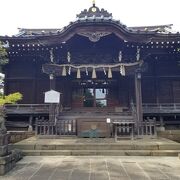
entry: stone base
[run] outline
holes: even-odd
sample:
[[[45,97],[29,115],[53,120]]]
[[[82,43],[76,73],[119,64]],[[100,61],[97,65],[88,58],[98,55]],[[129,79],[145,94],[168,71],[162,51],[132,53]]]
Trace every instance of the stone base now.
[[[8,132],[10,135],[10,139],[9,143],[13,143],[14,144],[15,143],[31,137],[35,135],[35,132],[21,131],[8,131]]]
[[[7,145],[8,145],[10,137],[10,135],[8,134],[0,134],[0,146]]]
[[[2,145],[4,146],[0,146],[0,157],[4,156],[10,153],[7,152],[9,152],[8,145]]]
[[[160,138],[161,137],[169,139],[175,141],[180,142],[180,130],[166,130],[164,131],[158,131],[157,134]]]
[[[14,159],[13,154],[10,154],[3,157],[0,157],[0,175],[3,175],[12,169],[15,165],[15,157]]]
[[[156,131],[165,131],[165,127],[162,126],[160,127],[155,128],[158,130]]]
[[[29,124],[28,131],[29,132],[33,132],[33,127],[30,125]]]
[[[0,176],[4,175],[8,172],[15,167],[15,161],[10,162],[12,163],[8,163],[4,165],[0,165]]]
[[[23,158],[23,155],[21,150],[15,149],[13,150],[12,151],[13,156],[15,160],[15,162],[16,162]]]
[[[9,134],[0,134],[0,175],[3,175],[9,171],[14,167],[16,162],[22,158],[22,154],[20,153],[21,152],[16,150],[10,151],[10,146],[8,145],[10,136]]]
[[[11,154],[1,157],[0,158],[0,175],[3,175],[10,171],[11,169],[15,167],[15,163],[21,159],[22,158],[22,154],[21,152],[17,150],[13,150],[11,153]]]

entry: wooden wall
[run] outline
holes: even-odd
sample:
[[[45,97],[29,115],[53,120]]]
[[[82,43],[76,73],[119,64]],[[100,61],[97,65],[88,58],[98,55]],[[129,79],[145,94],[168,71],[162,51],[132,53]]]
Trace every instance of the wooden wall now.
[[[29,58],[27,59],[22,58],[18,58],[16,59],[10,59],[10,61],[7,66],[6,64],[5,71],[5,94],[11,94],[9,93],[19,92],[23,94],[23,99],[20,103],[30,104],[39,103],[43,103],[44,101],[44,92],[45,92],[50,89],[49,88],[49,77],[45,74],[42,73],[42,62],[38,61],[32,61],[34,60]]]
[[[30,57],[20,57],[16,58],[11,58],[9,62],[4,69],[6,77],[5,82],[5,94],[16,92],[21,92],[23,95],[23,99],[21,103],[29,104],[33,104],[35,103],[39,104],[44,102],[44,92],[48,91],[50,87],[49,82],[49,77],[42,72],[42,64],[45,63],[44,61],[36,58]],[[157,59],[158,58],[150,58],[146,60],[148,67],[146,71],[142,75],[142,91],[143,103],[180,103],[180,68],[176,59],[161,58]],[[109,106],[128,106],[131,100],[135,101],[134,75],[128,76],[120,77],[118,72],[118,76],[112,76],[115,77],[117,81],[117,85],[109,88],[108,100]],[[63,106],[71,107],[72,103],[72,81],[71,77],[56,77],[56,90],[62,93],[61,99]]]
[[[180,67],[178,66],[178,62],[174,59],[151,59],[148,63],[148,68],[147,72],[143,73],[142,83],[142,87],[143,103],[180,103]]]

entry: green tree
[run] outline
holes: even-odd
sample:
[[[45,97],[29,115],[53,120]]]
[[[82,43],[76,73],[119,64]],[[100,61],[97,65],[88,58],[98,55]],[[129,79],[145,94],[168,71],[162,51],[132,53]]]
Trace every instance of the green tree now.
[[[2,93],[3,85],[2,87],[4,75],[2,73],[2,66],[8,63],[8,58],[6,50],[4,47],[3,43],[0,41],[0,95],[2,95]]]
[[[2,93],[0,93],[0,106],[4,106],[3,105],[8,103],[9,104],[14,104],[18,101],[22,99],[22,94],[21,94],[18,92],[15,93],[5,96],[4,97]],[[4,47],[2,42],[0,40],[0,73],[2,72],[1,69],[2,71],[2,66],[8,63],[8,58],[6,49]],[[2,83],[2,78],[3,78],[1,75],[0,80]]]
[[[22,99],[22,94],[21,94],[18,92],[5,96],[4,97],[3,93],[0,93],[0,134],[2,134],[6,133],[5,120],[4,116],[5,118],[4,104],[8,103],[9,104],[14,104],[18,101]],[[2,71],[2,66],[8,63],[8,58],[6,50],[4,47],[2,42],[0,42],[0,74]],[[0,78],[2,82],[2,77]]]
[[[0,72],[2,72],[2,66],[8,63],[8,61],[7,52],[3,45],[3,44],[0,40]]]

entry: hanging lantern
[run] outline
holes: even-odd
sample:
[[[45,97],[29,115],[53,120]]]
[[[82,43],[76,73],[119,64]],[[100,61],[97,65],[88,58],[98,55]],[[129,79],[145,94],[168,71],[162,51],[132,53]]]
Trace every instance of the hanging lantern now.
[[[63,65],[62,76],[66,76],[67,75],[66,71],[66,67],[64,66]]]
[[[69,51],[67,53],[67,60],[69,64],[71,60],[71,55]]]
[[[80,69],[78,67],[77,74],[77,79],[80,79],[81,78]]]
[[[92,79],[93,79],[97,78],[96,73],[95,67],[94,69],[93,67],[92,75]]]
[[[120,74],[123,76],[125,76],[125,69],[124,65],[121,65],[120,68]]]
[[[109,66],[108,73],[108,78],[112,78],[112,71],[110,67]]]
[[[69,67],[68,73],[70,76],[71,72],[71,67]]]

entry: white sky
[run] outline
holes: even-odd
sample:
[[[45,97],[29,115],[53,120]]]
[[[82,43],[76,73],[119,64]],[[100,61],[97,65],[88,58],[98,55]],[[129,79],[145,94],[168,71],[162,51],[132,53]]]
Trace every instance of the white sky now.
[[[92,4],[92,0],[0,0],[0,35],[10,35],[17,34],[18,32],[17,28],[61,28],[64,26],[68,25],[69,22],[75,20],[77,14],[79,14],[81,10],[88,9]],[[113,18],[120,21],[128,26],[158,25],[169,24],[174,24],[173,29],[180,32],[180,0],[96,0],[96,5],[100,8],[104,8],[109,12],[113,14]]]

